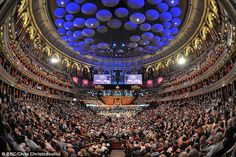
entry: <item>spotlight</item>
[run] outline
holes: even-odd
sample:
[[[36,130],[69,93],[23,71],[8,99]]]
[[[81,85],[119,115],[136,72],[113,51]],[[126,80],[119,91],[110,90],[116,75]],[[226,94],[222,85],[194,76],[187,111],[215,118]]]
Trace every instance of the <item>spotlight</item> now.
[[[186,63],[186,59],[182,57],[178,60],[178,64],[180,65],[184,65]]]
[[[57,58],[51,58],[51,63],[58,63],[59,61],[59,59]]]
[[[116,47],[116,44],[114,42],[113,47]]]
[[[125,47],[125,44],[122,44],[122,47]]]
[[[78,100],[75,98],[73,98],[74,103],[76,101]]]

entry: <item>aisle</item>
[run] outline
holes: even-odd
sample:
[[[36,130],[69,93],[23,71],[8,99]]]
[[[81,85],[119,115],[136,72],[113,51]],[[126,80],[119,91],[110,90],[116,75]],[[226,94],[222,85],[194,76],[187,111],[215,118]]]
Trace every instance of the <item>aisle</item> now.
[[[124,151],[120,150],[112,150],[111,155],[111,157],[125,157],[125,155]]]

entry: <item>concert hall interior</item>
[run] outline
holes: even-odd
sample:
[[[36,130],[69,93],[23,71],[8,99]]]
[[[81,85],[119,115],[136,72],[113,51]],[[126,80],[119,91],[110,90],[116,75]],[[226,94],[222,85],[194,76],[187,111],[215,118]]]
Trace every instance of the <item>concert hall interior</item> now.
[[[236,157],[236,0],[230,0],[0,0],[0,156],[7,157],[25,156],[100,157]]]

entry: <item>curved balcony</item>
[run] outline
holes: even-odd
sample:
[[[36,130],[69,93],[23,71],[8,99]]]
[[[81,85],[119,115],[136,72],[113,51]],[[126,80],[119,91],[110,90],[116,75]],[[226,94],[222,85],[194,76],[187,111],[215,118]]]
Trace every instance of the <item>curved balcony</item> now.
[[[2,51],[4,52],[6,57],[11,64],[13,66],[24,75],[31,79],[32,80],[40,83],[51,88],[57,89],[58,90],[72,93],[76,94],[78,91],[76,89],[72,89],[64,88],[58,85],[53,84],[46,81],[34,74],[30,71],[24,67],[23,66],[17,58],[16,54],[12,52],[14,51],[10,49],[6,43],[9,43],[9,34],[5,34],[7,35],[4,35],[5,49],[8,52]],[[4,27],[4,32],[7,32],[8,28],[8,26],[6,27]]]
[[[166,101],[177,100],[187,98],[189,98],[200,95],[214,91],[220,88],[225,86],[226,85],[232,83],[235,79],[236,81],[236,69],[234,66],[231,71],[225,76],[216,82],[208,86],[197,90],[192,92],[180,95],[174,96],[172,96],[164,98],[157,99],[158,102],[162,102]]]
[[[25,85],[18,85],[16,79],[10,75],[10,74],[6,72],[4,68],[1,65],[0,67],[0,79],[6,83],[18,89],[23,90],[27,90],[29,93],[34,94],[36,95],[50,98],[63,100],[68,101],[72,101],[73,98],[69,97],[64,97],[60,95],[58,95],[50,94],[44,91],[40,91],[38,90]]]
[[[165,90],[159,92],[158,94],[163,94],[169,92],[175,91],[183,88],[186,88],[195,84],[204,80],[205,79],[206,79],[215,72],[219,69],[227,62],[230,57],[229,53],[227,53],[231,50],[225,49],[221,55],[217,60],[214,65],[205,72],[193,80],[188,82],[189,83],[185,84],[184,83],[174,87],[169,88]]]
[[[226,60],[224,59],[229,59],[229,58],[232,53],[232,51],[236,46],[235,42],[231,42],[235,39],[234,35],[236,32],[235,33],[235,28],[231,23],[227,23],[227,22],[222,26],[221,31],[221,33],[219,33],[221,41],[222,41],[222,39],[228,40],[227,41],[219,43],[219,44],[210,48],[216,50],[223,45],[225,48],[225,49],[229,49],[229,50],[228,54],[224,49],[224,53],[220,54],[220,57],[217,57],[217,59],[215,63],[202,74],[198,75],[194,80],[188,81],[186,84],[185,82],[177,85],[173,87],[173,86],[167,88],[160,91],[159,93],[161,94],[174,91],[174,90],[178,90],[182,88],[185,88],[205,79],[211,74],[209,73],[213,73],[221,67],[218,66],[221,66]],[[168,86],[168,84],[172,84],[173,82],[173,81],[176,82],[176,78],[175,81],[173,80],[170,81],[165,83],[167,85],[162,84],[165,86]],[[180,78],[184,76],[180,76],[179,79],[181,80],[185,80],[182,78]],[[191,72],[185,71],[185,73],[189,73]],[[229,30],[228,32],[226,29],[227,27]],[[208,50],[210,53],[209,49]]]

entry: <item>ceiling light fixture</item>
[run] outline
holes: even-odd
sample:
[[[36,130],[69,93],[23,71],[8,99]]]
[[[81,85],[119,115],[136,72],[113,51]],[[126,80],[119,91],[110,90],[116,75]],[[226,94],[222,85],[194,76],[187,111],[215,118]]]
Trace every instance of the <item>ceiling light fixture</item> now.
[[[59,59],[57,58],[51,58],[51,63],[58,63],[59,61]]]
[[[186,63],[186,59],[183,57],[181,57],[178,61],[179,66],[180,65],[184,65]]]

